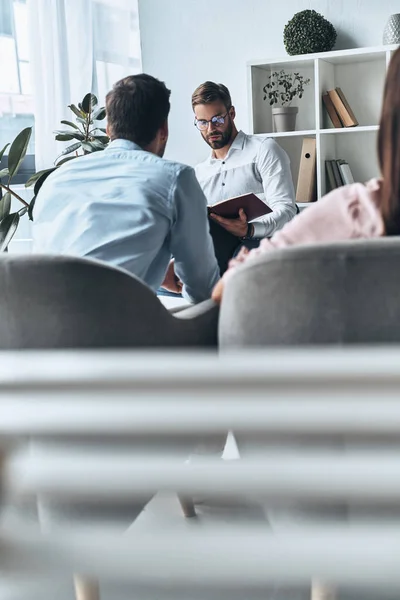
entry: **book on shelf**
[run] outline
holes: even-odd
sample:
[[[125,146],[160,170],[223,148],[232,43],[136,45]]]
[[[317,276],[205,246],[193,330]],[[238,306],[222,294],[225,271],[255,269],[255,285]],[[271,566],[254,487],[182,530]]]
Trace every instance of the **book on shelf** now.
[[[334,178],[336,183],[336,187],[341,187],[343,184],[343,180],[342,180],[340,172],[339,167],[336,160],[332,160],[332,165],[334,176]]]
[[[335,89],[350,116],[350,117],[357,127],[359,124],[345,96],[340,87],[336,87]]]
[[[349,165],[347,161],[342,159],[336,159],[334,160],[326,160],[325,163],[327,182],[328,183],[327,188],[329,187],[330,191],[339,187],[349,184],[354,183],[354,178]]]
[[[327,112],[333,125],[335,128],[339,128],[343,127],[342,123],[337,113],[333,103],[328,93],[326,93],[322,95],[322,99],[325,106]]]
[[[330,191],[334,190],[337,186],[336,185],[336,181],[334,176],[332,164],[333,160],[327,160],[325,161],[326,173],[327,181],[328,185],[326,186],[329,191]]]
[[[343,183],[343,185],[346,185],[354,183],[354,178],[348,163],[344,159],[340,159],[336,161],[338,165],[340,173]]]
[[[228,219],[238,218],[240,209],[242,208],[246,214],[247,220],[250,221],[273,211],[270,207],[253,193],[247,193],[242,195],[230,198],[207,206],[208,214],[212,213]]]
[[[311,202],[316,200],[316,142],[315,138],[304,138],[303,140],[297,185],[296,192],[296,202]]]
[[[345,127],[353,127],[359,124],[354,114],[341,89],[338,87],[334,89],[327,92],[330,98],[342,124]]]

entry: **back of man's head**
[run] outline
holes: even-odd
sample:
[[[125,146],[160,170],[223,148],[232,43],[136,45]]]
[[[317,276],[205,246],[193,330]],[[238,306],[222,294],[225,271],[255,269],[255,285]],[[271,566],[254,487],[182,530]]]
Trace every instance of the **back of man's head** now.
[[[113,89],[106,95],[106,107],[108,131],[111,139],[126,139],[134,142],[143,148],[149,145],[154,139],[158,131],[167,120],[170,109],[170,92],[162,82],[146,73],[126,77],[114,84]]]

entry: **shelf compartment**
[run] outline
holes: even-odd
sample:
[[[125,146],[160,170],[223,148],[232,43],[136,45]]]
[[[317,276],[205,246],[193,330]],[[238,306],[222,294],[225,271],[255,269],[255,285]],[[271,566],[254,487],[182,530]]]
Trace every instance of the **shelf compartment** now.
[[[347,161],[352,172],[355,182],[359,182],[364,183],[374,177],[378,177],[380,173],[377,156],[377,131],[364,131],[357,135],[351,136],[329,135],[321,136],[320,150],[321,172],[321,187],[322,195],[326,194],[329,189],[326,179],[325,161],[335,159],[343,159]]]
[[[315,72],[314,61],[300,61],[293,61],[289,64],[279,64],[275,63],[267,66],[250,66],[250,81],[252,112],[252,126],[253,132],[257,134],[265,132],[266,134],[275,133],[273,125],[272,108],[269,104],[268,100],[263,100],[264,95],[263,88],[268,81],[268,77],[272,72],[277,71],[283,68],[287,73],[298,72],[306,78],[310,78],[310,84],[305,87],[302,99],[295,98],[292,103],[292,106],[298,106],[299,110],[296,119],[296,126],[297,130],[302,131],[314,130],[316,126],[315,115]]]

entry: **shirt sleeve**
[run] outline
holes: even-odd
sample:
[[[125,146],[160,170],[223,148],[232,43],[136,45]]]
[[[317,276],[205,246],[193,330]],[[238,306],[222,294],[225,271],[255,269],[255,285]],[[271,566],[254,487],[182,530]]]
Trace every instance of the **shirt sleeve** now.
[[[273,212],[260,219],[253,223],[254,227],[254,237],[262,238],[271,236],[275,231],[280,229],[295,216],[296,212],[295,197],[289,158],[285,151],[273,140],[268,138],[262,142],[257,158],[257,167],[261,176],[265,197],[265,201]]]
[[[173,193],[173,199],[175,210],[175,218],[171,233],[171,253],[175,259],[175,272],[183,284],[183,296],[191,302],[199,302],[211,297],[211,291],[220,278],[218,266],[210,233],[207,212],[207,201],[197,180],[193,169],[185,166],[179,173]]]
[[[288,247],[322,243],[333,243],[350,239],[366,239],[378,237],[384,235],[384,224],[379,208],[379,189],[375,188],[371,189],[359,183],[355,183],[335,189],[318,201],[306,208],[280,231],[275,234],[269,239],[262,240],[259,247],[252,250],[246,254],[242,254],[230,262],[230,267],[223,277],[224,281],[230,278],[236,268],[272,251]]]

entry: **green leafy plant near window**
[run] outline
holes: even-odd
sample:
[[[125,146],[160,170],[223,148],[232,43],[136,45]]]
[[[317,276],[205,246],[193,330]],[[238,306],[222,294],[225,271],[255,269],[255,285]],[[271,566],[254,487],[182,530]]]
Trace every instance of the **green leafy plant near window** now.
[[[304,91],[304,87],[310,83],[310,79],[304,77],[298,73],[287,73],[283,70],[273,72],[269,77],[269,81],[263,88],[264,95],[263,99],[268,100],[270,105],[279,104],[282,106],[290,106],[291,102],[296,96],[300,99],[302,98]]]
[[[77,140],[72,144],[68,145],[55,160],[54,166],[37,172],[26,182],[25,187],[33,187],[33,199],[28,203],[12,189],[12,181],[17,174],[26,155],[32,132],[32,127],[26,128],[19,133],[11,144],[7,143],[0,153],[0,162],[8,147],[9,147],[7,168],[0,170],[0,187],[3,195],[0,201],[0,252],[7,251],[8,245],[17,230],[21,216],[22,218],[27,212],[29,217],[33,221],[33,210],[37,194],[47,177],[54,171],[68,161],[82,155],[103,150],[107,146],[109,139],[105,129],[98,127],[97,122],[105,119],[106,112],[104,107],[97,108],[98,101],[95,95],[90,93],[85,95],[81,103],[69,105],[70,110],[75,114],[75,122],[64,120],[60,122],[70,128],[55,131],[55,139],[59,141],[68,141]],[[11,214],[11,200],[13,196],[23,205],[21,209]]]

